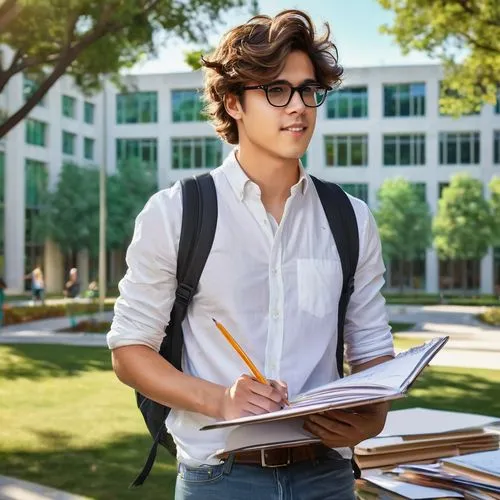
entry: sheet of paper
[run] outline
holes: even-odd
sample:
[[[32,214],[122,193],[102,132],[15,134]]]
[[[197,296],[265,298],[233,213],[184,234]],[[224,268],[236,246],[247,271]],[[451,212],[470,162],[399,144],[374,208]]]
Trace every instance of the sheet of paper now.
[[[492,451],[489,451],[454,457],[442,460],[443,463],[448,464],[453,464],[461,466],[477,471],[496,476],[500,479],[500,450],[496,450]]]
[[[420,408],[411,408],[413,409],[398,410],[389,412],[384,428],[378,437],[399,436],[413,436],[451,432],[475,428],[482,428],[486,426],[500,421],[499,418],[473,414]]]
[[[464,498],[463,494],[450,490],[422,486],[400,481],[386,474],[378,474],[374,475],[363,475],[363,479],[379,487],[409,499],[416,500],[423,500],[440,498],[444,497],[455,498]]]
[[[265,414],[218,422],[204,427],[200,430],[206,430],[244,424],[291,418],[301,415],[315,413],[332,408],[351,407],[369,402],[394,399],[405,396],[401,388],[412,376],[417,376],[425,365],[443,346],[447,342],[448,336],[434,339],[397,356],[396,358],[363,371],[317,388],[300,395],[290,401],[290,406],[282,410]]]

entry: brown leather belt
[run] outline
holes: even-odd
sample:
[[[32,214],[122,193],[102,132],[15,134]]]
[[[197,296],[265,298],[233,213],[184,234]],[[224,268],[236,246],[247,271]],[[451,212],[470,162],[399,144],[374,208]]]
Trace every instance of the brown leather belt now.
[[[296,463],[323,458],[326,456],[330,449],[320,444],[311,444],[294,447],[274,448],[265,450],[259,450],[240,452],[234,453],[234,462],[237,463],[252,465],[258,465],[262,467],[282,467]],[[228,454],[221,457],[224,461],[231,456]]]

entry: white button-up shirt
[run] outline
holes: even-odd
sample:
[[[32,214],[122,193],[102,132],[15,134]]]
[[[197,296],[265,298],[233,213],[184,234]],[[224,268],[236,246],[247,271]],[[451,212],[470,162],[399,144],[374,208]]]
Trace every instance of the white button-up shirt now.
[[[300,181],[292,187],[279,225],[267,212],[261,200],[259,187],[249,179],[241,168],[233,151],[219,168],[212,171],[218,198],[218,221],[214,241],[195,296],[183,324],[184,342],[183,370],[187,373],[228,387],[243,373],[248,373],[247,367],[214,325],[213,317],[225,326],[267,378],[284,380],[288,385],[289,397],[338,378],[336,359],[338,305],[342,284],[342,270],[338,252],[323,209],[313,183],[302,168]],[[175,297],[177,256],[182,218],[181,185],[177,184],[154,195],[137,218],[133,239],[127,251],[128,271],[119,284],[120,296],[116,301],[114,321],[107,338],[110,349],[127,345],[142,344],[159,350]],[[350,197],[358,221],[360,249],[354,292],[348,307],[344,333],[347,361],[356,364],[381,356],[393,354],[392,338],[382,294],[384,267],[376,224],[366,204],[357,198]],[[200,427],[212,422],[211,418],[189,411],[171,410],[166,425],[176,441],[179,459],[189,465],[218,462],[207,458],[215,451],[224,447],[227,429],[200,431]]]

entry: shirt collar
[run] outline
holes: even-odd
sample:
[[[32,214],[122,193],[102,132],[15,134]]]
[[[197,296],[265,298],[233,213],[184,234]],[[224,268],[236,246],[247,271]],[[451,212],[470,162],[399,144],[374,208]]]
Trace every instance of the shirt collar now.
[[[255,185],[248,177],[244,171],[236,158],[237,147],[231,151],[231,152],[226,158],[222,166],[222,169],[228,181],[239,200],[243,201],[250,185]],[[293,195],[298,191],[304,195],[306,194],[310,180],[301,162],[299,160],[299,180],[291,189],[291,194]]]

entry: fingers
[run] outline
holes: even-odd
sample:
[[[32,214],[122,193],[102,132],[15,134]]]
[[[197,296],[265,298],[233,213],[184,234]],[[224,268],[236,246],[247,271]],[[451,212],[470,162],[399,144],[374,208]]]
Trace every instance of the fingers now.
[[[286,383],[286,382],[281,381],[277,380],[269,380],[270,383],[272,387],[279,391],[282,396],[282,400],[287,400],[288,398],[288,387]]]
[[[271,400],[276,403],[280,403],[283,399],[282,390],[278,390],[274,385],[261,383],[254,379],[245,375],[246,380],[249,388],[251,392],[258,395]]]

